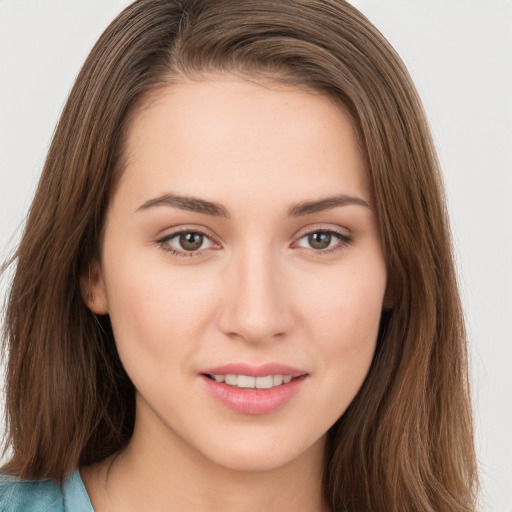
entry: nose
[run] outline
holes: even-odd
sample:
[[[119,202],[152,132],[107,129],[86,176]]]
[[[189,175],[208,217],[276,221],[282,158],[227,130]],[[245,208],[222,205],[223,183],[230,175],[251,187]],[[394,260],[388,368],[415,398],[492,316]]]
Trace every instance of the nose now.
[[[225,286],[222,295],[223,300],[219,318],[219,327],[226,335],[243,340],[250,343],[260,343],[281,339],[290,333],[293,325],[293,317],[291,307],[291,298],[287,284],[285,273],[279,264],[279,258],[268,251],[253,250],[247,251],[230,261],[226,273]]]

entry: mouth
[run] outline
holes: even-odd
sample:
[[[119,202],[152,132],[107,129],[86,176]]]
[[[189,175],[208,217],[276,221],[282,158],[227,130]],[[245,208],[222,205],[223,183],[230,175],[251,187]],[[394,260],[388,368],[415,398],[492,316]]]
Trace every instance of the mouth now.
[[[276,363],[269,363],[262,365],[253,365],[241,363],[235,363],[204,370],[199,374],[211,395],[217,402],[237,413],[248,415],[259,415],[270,414],[285,407],[287,403],[292,401],[293,397],[300,393],[309,377],[309,373],[289,366]]]
[[[223,383],[229,386],[245,389],[270,389],[290,383],[294,379],[299,378],[299,376],[295,377],[288,375],[278,374],[262,376],[257,376],[230,374],[202,374],[206,377],[218,383]]]

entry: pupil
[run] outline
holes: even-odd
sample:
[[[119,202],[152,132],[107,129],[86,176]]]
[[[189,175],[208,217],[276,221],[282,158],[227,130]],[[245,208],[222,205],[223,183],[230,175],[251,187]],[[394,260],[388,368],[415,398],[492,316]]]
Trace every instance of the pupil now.
[[[203,235],[199,233],[189,232],[180,234],[179,241],[182,248],[189,251],[194,251],[200,248],[203,242]]]
[[[308,235],[308,240],[312,248],[317,249],[324,249],[329,247],[332,237],[330,233],[326,232],[316,232]]]

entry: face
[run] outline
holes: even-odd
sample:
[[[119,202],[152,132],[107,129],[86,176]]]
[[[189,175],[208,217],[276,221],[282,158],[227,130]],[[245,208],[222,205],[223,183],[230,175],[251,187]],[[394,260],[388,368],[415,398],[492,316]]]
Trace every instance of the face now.
[[[208,81],[175,85],[163,91],[135,115],[128,129],[126,166],[108,209],[101,256],[91,279],[89,307],[98,313],[109,313],[121,360],[137,391],[137,428],[143,428],[153,436],[181,443],[196,455],[224,467],[251,470],[279,467],[324,444],[326,432],[348,407],[364,381],[374,353],[386,284],[386,269],[362,157],[352,123],[345,112],[324,96],[310,94],[291,87],[252,84],[239,79],[215,77]]]

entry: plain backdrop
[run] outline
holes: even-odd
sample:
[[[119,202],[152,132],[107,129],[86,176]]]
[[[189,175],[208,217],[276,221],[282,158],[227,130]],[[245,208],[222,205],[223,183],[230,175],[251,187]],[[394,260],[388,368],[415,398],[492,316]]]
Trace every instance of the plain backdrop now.
[[[479,456],[482,479],[482,510],[486,512],[512,512],[512,0],[353,0],[398,50],[413,76],[428,114],[444,171],[457,255],[459,275],[468,321]],[[127,4],[127,0],[0,0],[0,259],[4,259],[15,245],[40,172],[55,124],[76,74],[92,45],[111,19]],[[5,295],[5,278],[0,295]]]

